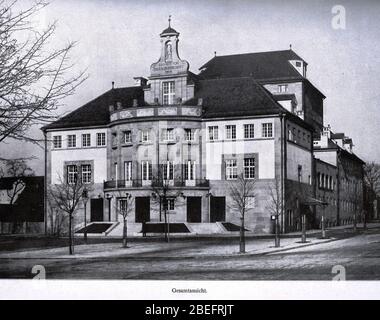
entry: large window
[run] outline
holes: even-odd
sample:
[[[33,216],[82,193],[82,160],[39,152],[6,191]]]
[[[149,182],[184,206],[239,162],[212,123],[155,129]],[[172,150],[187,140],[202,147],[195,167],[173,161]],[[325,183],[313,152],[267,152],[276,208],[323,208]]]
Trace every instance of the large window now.
[[[105,146],[106,144],[106,134],[104,133],[97,133],[97,146]]]
[[[236,179],[237,177],[237,161],[236,159],[232,159],[230,160],[226,160],[226,178],[227,180]]]
[[[166,180],[173,180],[174,178],[174,169],[173,162],[171,161],[167,161],[166,163],[162,165],[162,171],[163,179]]]
[[[273,130],[272,123],[263,123],[262,126],[262,137],[266,138],[269,137],[273,137]]]
[[[91,145],[91,135],[89,134],[82,134],[82,147],[90,147]]]
[[[209,140],[211,141],[218,140],[218,126],[210,126],[209,128],[208,126],[209,132]]]
[[[184,166],[184,176],[185,180],[194,180],[195,178],[195,162],[190,160],[186,162]]]
[[[128,130],[124,132],[124,143],[131,143],[132,141],[132,134],[131,130]]]
[[[162,137],[163,141],[174,141],[174,129],[170,128],[166,129],[163,129],[162,132]]]
[[[67,183],[70,184],[75,184],[77,180],[78,171],[77,170],[77,166],[75,165],[68,165],[67,168]]]
[[[141,133],[141,142],[149,142],[150,140],[149,130],[142,130]]]
[[[91,178],[92,174],[91,165],[87,164],[81,166],[82,182],[86,184],[91,183]]]
[[[188,141],[193,141],[194,139],[194,129],[185,129],[185,140]]]
[[[249,139],[254,138],[254,124],[245,124],[244,127],[244,137],[245,139]]]
[[[124,180],[129,181],[133,180],[132,179],[132,161],[127,161],[125,162],[124,163]]]
[[[141,168],[142,180],[146,181],[147,180],[152,180],[152,165],[150,161],[142,161],[141,166]]]
[[[247,179],[254,179],[255,177],[255,158],[245,158],[244,161],[244,178]]]
[[[62,136],[58,135],[60,136],[53,136],[53,146],[55,149],[60,148],[62,148]]]
[[[236,139],[236,126],[234,125],[226,125],[226,138],[227,140],[231,140]]]
[[[175,83],[174,81],[171,81],[167,82],[163,82],[163,105],[169,105],[174,104],[175,94]]]
[[[76,135],[68,135],[67,140],[67,147],[70,148],[75,148],[76,146]]]

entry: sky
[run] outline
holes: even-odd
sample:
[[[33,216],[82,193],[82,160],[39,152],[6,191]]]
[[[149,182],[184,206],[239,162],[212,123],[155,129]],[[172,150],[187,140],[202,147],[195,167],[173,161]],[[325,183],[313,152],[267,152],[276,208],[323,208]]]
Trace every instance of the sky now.
[[[57,20],[58,25],[52,47],[61,46],[69,41],[78,41],[70,57],[75,64],[73,72],[86,68],[89,77],[73,96],[67,98],[58,113],[62,115],[77,108],[111,88],[111,82],[115,81],[115,87],[133,86],[133,76],[149,76],[150,65],[158,60],[160,53],[159,33],[168,26],[168,16],[172,15],[172,26],[180,33],[179,56],[190,63],[190,70],[196,73],[200,67],[216,54],[223,55],[288,49],[290,44],[295,52],[308,62],[308,79],[327,96],[324,102],[324,125],[330,124],[334,132],[343,132],[353,139],[355,153],[365,161],[380,161],[380,149],[377,145],[379,139],[380,119],[379,105],[380,95],[379,75],[380,65],[380,1],[315,1],[277,0],[267,1],[241,0],[183,1],[123,0],[106,1],[94,0],[54,0],[34,19],[38,28],[44,28],[50,22]],[[0,153],[18,157],[34,155],[39,157],[31,163],[37,174],[43,174],[43,150],[35,146],[10,142],[0,145]],[[345,8],[345,29],[333,28],[332,21],[336,15],[332,10],[337,4]],[[25,7],[31,3],[26,0],[21,0],[18,5]],[[33,132],[37,135],[41,135],[37,127]]]

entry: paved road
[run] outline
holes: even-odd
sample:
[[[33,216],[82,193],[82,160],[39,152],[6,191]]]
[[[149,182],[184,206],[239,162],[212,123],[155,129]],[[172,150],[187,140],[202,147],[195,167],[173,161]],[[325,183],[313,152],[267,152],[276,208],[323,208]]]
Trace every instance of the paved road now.
[[[229,257],[181,257],[174,254],[166,257],[159,253],[152,255],[151,253],[141,254],[136,257],[128,257],[122,256],[114,257],[83,259],[0,259],[0,278],[32,278],[31,271],[32,266],[37,264],[45,266],[48,279],[146,279],[169,280],[329,280],[333,278],[332,269],[334,265],[341,265],[345,267],[347,280],[380,280],[380,229],[371,229],[355,235],[346,230],[335,231],[329,234],[339,238],[337,241],[305,247],[275,254],[264,255],[260,256],[244,255]]]

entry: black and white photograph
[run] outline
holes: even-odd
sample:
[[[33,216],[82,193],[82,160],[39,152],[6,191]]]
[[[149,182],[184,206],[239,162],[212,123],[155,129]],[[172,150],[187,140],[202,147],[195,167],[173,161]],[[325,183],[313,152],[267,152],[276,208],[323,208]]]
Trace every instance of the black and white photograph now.
[[[172,280],[188,282],[170,291],[197,293],[207,292],[207,285],[191,286],[192,281],[219,283],[230,280],[251,281],[356,281],[375,281],[380,279],[380,150],[379,146],[380,56],[380,3],[376,1],[330,0],[311,1],[211,0],[206,1],[100,0],[0,0],[0,290],[6,280],[85,280],[90,284],[96,280]]]

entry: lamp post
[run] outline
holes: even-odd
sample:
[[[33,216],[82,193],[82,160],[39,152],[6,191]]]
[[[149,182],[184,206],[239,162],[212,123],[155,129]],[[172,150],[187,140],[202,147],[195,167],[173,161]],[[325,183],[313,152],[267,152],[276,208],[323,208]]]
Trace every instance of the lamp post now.
[[[108,220],[111,221],[111,203],[113,196],[110,194],[106,194],[106,198],[108,201]]]
[[[279,214],[275,214],[271,216],[271,220],[273,220],[275,225],[275,247],[280,247],[280,243],[279,230],[279,225],[278,220],[279,222]]]
[[[84,204],[84,240],[86,244],[87,242],[87,232],[86,211],[86,207],[88,199],[88,192],[86,188],[85,187],[82,193],[82,200]]]

